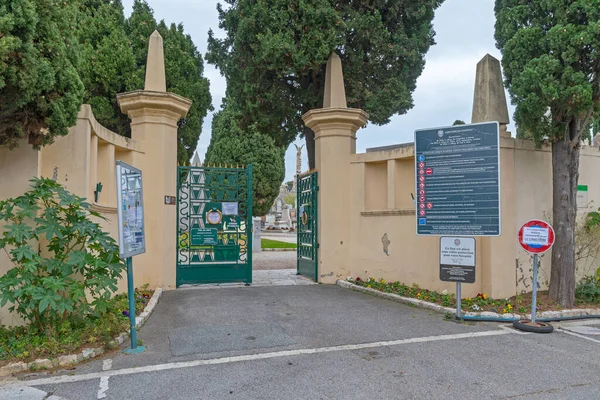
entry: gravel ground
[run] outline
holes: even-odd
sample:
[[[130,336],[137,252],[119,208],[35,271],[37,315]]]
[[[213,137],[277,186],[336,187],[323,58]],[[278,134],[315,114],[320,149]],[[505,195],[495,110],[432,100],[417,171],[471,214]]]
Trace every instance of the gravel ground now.
[[[297,255],[296,251],[262,251],[260,252],[252,252],[253,259],[252,266],[253,270],[265,270],[288,269],[297,269]]]

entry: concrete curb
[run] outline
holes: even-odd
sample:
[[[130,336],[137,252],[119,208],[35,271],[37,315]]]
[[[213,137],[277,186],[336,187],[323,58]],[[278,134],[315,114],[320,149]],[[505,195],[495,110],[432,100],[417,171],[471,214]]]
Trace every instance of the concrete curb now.
[[[405,297],[395,294],[382,292],[378,290],[357,285],[347,281],[341,280],[337,280],[337,285],[348,289],[363,293],[367,293],[401,303],[412,305],[422,308],[433,310],[442,313],[456,313],[456,308],[445,307],[432,303],[412,298]],[[600,315],[600,309],[570,309],[572,310],[550,311],[536,313],[536,318],[554,318],[571,317],[593,315]],[[522,315],[511,313],[501,314],[493,312],[465,312],[464,316],[479,316],[492,318],[515,319],[531,319],[531,314]]]
[[[31,371],[45,370],[65,366],[71,366],[98,356],[104,353],[106,349],[103,347],[85,348],[81,353],[66,355],[53,359],[37,359],[28,363],[22,362],[12,363],[0,368],[0,377],[6,377],[12,374]],[[157,288],[141,314],[136,317],[136,328],[140,328],[145,322],[154,309],[162,294],[163,288]],[[129,332],[123,332],[108,344],[107,348],[116,348],[122,344],[129,337]]]
[[[415,306],[436,311],[442,313],[455,313],[457,308],[451,308],[445,307],[432,303],[417,299],[400,296],[395,294],[382,292],[371,288],[364,287],[342,280],[337,280],[337,285],[354,291],[372,294],[378,297],[380,297],[401,303]]]
[[[263,248],[262,247],[261,252],[267,251],[268,252],[287,251],[295,251],[298,249],[294,248]]]

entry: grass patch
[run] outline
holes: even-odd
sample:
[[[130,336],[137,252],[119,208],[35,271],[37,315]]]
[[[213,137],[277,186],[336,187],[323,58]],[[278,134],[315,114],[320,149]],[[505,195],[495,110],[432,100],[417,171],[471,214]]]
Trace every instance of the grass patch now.
[[[0,366],[19,361],[28,362],[38,359],[51,358],[77,353],[88,347],[106,347],[119,334],[129,330],[128,305],[127,293],[114,296],[111,300],[107,312],[100,317],[89,317],[77,320],[73,319],[65,321],[61,326],[56,326],[41,332],[30,326],[0,327]],[[153,294],[153,290],[143,287],[135,290],[135,300],[136,316],[141,313]]]
[[[266,249],[274,249],[289,248],[293,248],[294,250],[298,246],[294,243],[290,243],[279,241],[267,239],[261,239],[261,248]]]

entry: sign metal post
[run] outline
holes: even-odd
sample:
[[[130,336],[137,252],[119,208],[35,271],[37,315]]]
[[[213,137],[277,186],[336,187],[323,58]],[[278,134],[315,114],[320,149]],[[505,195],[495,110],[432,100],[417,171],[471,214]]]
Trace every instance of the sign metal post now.
[[[456,314],[457,318],[461,319],[461,283],[475,283],[476,253],[476,245],[475,238],[469,237],[447,237],[445,236],[440,238],[440,280],[447,282],[456,282]]]
[[[122,259],[126,259],[127,269],[129,312],[131,347],[124,350],[124,353],[131,354],[143,352],[146,347],[137,345],[135,295],[132,258],[133,256],[145,253],[144,207],[143,198],[142,171],[120,161],[116,161],[117,202],[119,242],[119,254]]]
[[[539,260],[538,255],[547,252],[552,246],[555,239],[554,231],[551,225],[544,221],[540,220],[530,220],[521,227],[518,234],[518,240],[523,249],[529,253],[533,254],[533,270],[531,320],[531,324],[536,324],[537,296],[537,279],[539,264]]]

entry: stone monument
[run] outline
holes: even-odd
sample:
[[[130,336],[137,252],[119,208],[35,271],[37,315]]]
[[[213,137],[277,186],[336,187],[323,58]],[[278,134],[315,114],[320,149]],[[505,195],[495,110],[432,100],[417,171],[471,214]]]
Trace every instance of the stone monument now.
[[[507,130],[507,126],[510,122],[505,93],[503,85],[500,61],[487,53],[477,65],[472,116],[471,123],[498,121],[500,125],[500,135],[506,137],[510,137],[510,133]]]

